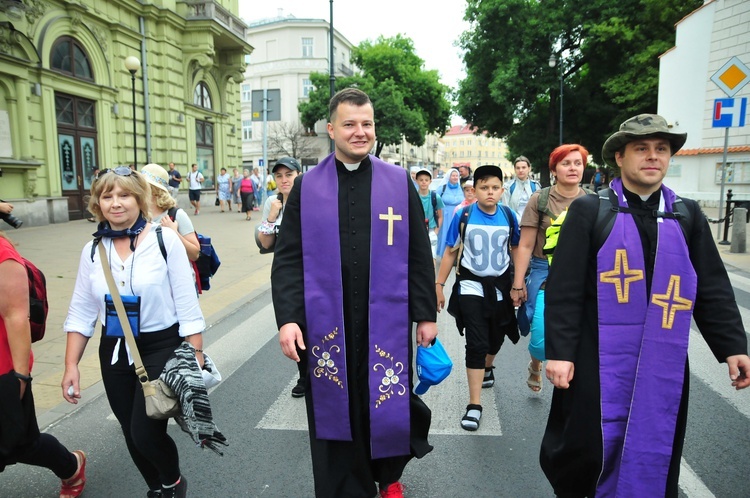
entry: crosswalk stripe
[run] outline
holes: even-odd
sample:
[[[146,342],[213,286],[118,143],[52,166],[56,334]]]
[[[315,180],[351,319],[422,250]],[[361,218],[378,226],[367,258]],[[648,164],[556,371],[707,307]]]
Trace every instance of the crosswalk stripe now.
[[[737,273],[731,272],[733,271],[728,271],[728,275],[733,286],[734,287],[741,289],[747,292],[750,292],[750,278],[745,277]]]
[[[679,487],[688,498],[714,498],[715,496],[692,469],[684,458],[681,461],[681,466],[679,480]]]
[[[745,398],[742,393],[736,391],[732,386],[729,378],[727,365],[717,361],[703,338],[696,329],[691,329],[689,347],[690,370],[691,374],[697,377],[727,402],[746,417],[750,419],[750,405]]]

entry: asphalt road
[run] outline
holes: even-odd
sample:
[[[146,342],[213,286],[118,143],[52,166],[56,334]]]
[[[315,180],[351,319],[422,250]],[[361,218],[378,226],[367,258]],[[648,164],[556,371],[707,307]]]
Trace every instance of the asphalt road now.
[[[179,446],[182,469],[189,482],[189,496],[222,497],[313,497],[312,477],[303,400],[288,395],[296,379],[296,366],[282,355],[278,346],[269,292],[265,292],[239,311],[224,318],[206,334],[206,349],[221,369],[225,380],[210,393],[217,424],[230,443],[223,457],[197,447],[172,423],[170,431]],[[435,451],[407,467],[403,480],[407,497],[552,497],[552,492],[538,465],[538,452],[552,391],[547,383],[540,395],[526,388],[527,338],[516,345],[506,344],[498,355],[495,388],[482,391],[484,411],[480,430],[473,434],[462,430],[458,423],[467,402],[462,340],[446,313],[439,316],[440,337],[455,363],[453,374],[441,385],[431,388],[423,398],[433,411],[432,443]],[[747,392],[735,392],[729,385],[726,366],[717,364],[696,331],[692,332],[690,349],[691,373],[690,415],[681,475],[681,496],[701,498],[750,496],[750,464],[746,453],[750,445],[750,399]],[[89,456],[85,497],[120,497],[145,496],[147,490],[126,451],[118,425],[103,394],[46,429],[71,449],[82,448]],[[60,483],[50,471],[17,464],[0,474],[0,498],[56,497]],[[730,274],[743,314],[750,318],[750,273],[730,268]]]

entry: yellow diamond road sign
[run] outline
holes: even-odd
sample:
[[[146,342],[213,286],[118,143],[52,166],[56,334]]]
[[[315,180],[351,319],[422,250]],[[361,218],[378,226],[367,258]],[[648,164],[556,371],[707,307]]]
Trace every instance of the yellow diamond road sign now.
[[[739,58],[735,56],[722,66],[710,79],[731,98],[742,89],[750,80],[750,69]]]

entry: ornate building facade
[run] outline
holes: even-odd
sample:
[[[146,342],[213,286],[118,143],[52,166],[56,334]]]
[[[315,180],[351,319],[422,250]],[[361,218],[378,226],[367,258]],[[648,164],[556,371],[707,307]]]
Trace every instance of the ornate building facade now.
[[[138,168],[151,161],[164,165],[173,161],[184,174],[192,163],[198,163],[210,188],[216,171],[226,163],[241,163],[240,114],[240,84],[244,79],[245,58],[253,49],[246,41],[246,26],[238,17],[238,0],[154,0],[148,3],[132,0],[0,0],[0,198],[14,203],[14,214],[31,226],[79,219],[86,216],[84,197],[88,193],[95,170],[133,164]],[[135,57],[140,66],[125,68],[125,58]]]

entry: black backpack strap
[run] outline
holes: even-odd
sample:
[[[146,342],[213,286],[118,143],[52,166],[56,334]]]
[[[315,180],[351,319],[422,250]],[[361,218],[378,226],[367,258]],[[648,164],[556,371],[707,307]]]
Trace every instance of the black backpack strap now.
[[[173,207],[168,209],[167,214],[172,221],[175,221],[176,217],[176,214],[179,209],[179,208],[175,206]]]
[[[459,275],[459,271],[461,258],[463,252],[465,232],[469,217],[474,204],[470,204],[462,208],[459,220],[459,235],[461,243],[460,244],[457,257],[456,274]]]
[[[155,229],[158,242],[161,253],[165,261],[167,261],[167,253],[165,245],[163,239],[162,231],[162,227],[160,225],[155,228]]]
[[[502,204],[497,204],[503,211],[508,221],[510,232],[508,238],[508,254],[511,255],[511,241],[513,233],[516,228],[516,221],[509,207]]]
[[[438,225],[437,200],[437,194],[434,190],[430,192],[432,206],[433,208],[433,217],[437,226]]]
[[[679,223],[686,241],[688,241],[692,226],[692,215],[683,201],[678,195],[672,206],[673,212],[663,212],[655,210],[645,210],[626,207],[620,207],[615,192],[608,188],[598,191],[599,203],[599,207],[596,220],[594,226],[594,233],[597,250],[602,247],[614,225],[616,214],[620,212],[628,212],[634,214],[648,214],[656,218],[663,218],[676,219]]]
[[[673,212],[673,217],[678,220],[683,232],[686,241],[689,241],[693,223],[693,217],[686,205],[681,198],[677,196],[672,206]]]
[[[94,260],[94,254],[95,256],[97,246],[101,240],[101,236],[93,239],[90,256],[91,258],[92,264]]]
[[[601,248],[612,229],[614,225],[616,215],[620,210],[618,200],[611,198],[617,194],[611,189],[607,188],[600,190],[597,194],[599,198],[598,211],[594,227],[594,239],[596,243],[597,250]]]

